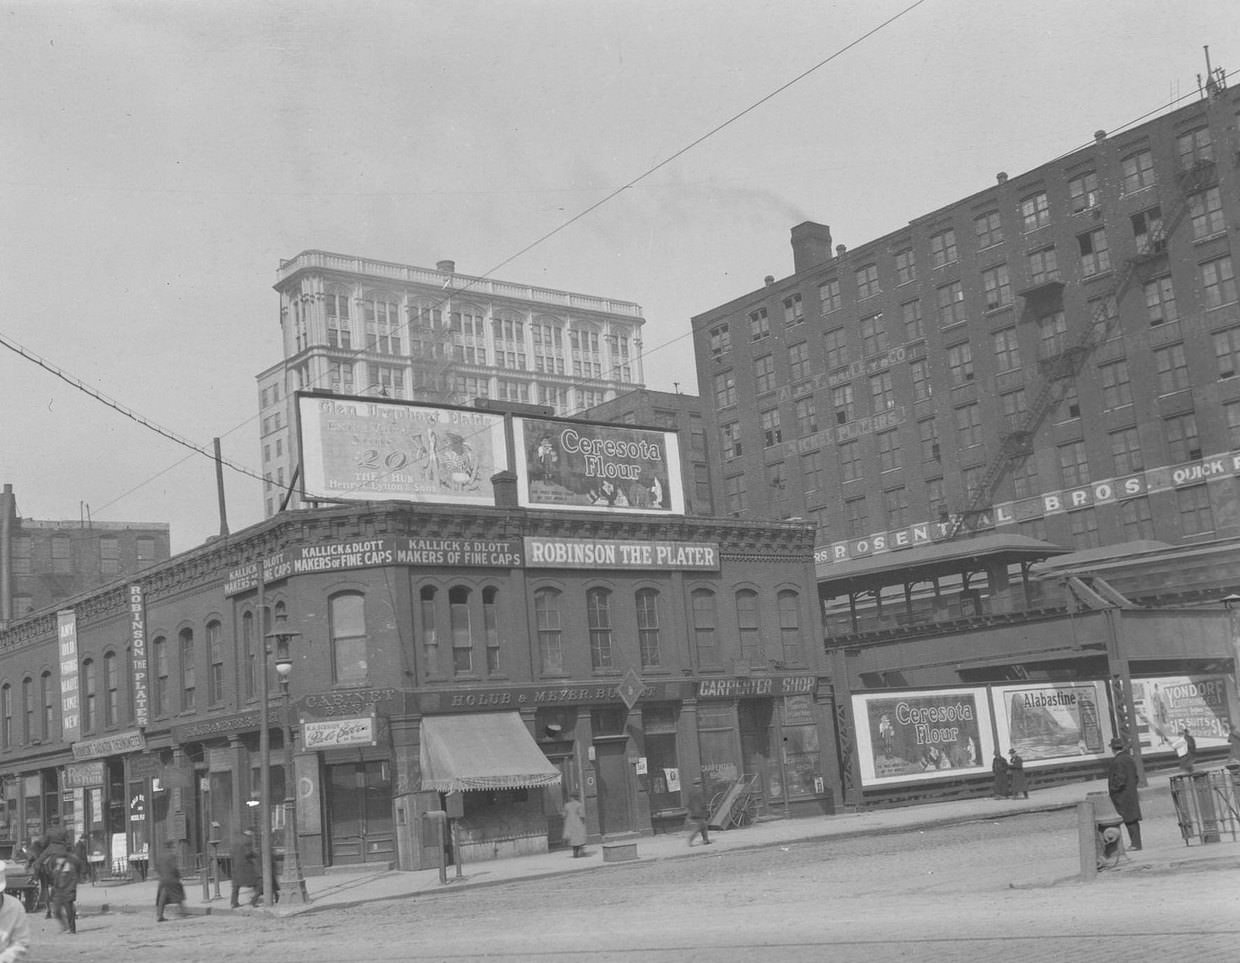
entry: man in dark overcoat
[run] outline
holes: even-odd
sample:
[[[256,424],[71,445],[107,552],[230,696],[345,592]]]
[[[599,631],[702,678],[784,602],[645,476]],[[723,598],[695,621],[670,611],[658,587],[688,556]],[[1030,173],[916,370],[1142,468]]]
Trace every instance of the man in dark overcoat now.
[[[250,906],[256,906],[260,899],[262,887],[259,858],[255,849],[252,830],[245,830],[234,843],[231,849],[231,892],[230,907],[239,908],[239,896],[241,888],[250,888],[252,892]]]
[[[1111,741],[1113,756],[1108,765],[1107,776],[1109,796],[1116,811],[1123,820],[1127,830],[1132,850],[1142,850],[1140,823],[1142,817],[1138,793],[1138,776],[1135,762],[1123,739],[1116,738]]]

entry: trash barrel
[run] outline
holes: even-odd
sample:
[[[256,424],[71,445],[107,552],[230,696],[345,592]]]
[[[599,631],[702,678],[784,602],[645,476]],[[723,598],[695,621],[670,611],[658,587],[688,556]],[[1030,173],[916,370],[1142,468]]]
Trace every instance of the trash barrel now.
[[[1170,790],[1180,830],[1186,845],[1191,845],[1194,839],[1203,844],[1218,843],[1225,828],[1231,831],[1232,839],[1236,838],[1234,821],[1230,817],[1232,791],[1227,770],[1206,770],[1170,776]],[[1223,814],[1220,820],[1220,802]]]

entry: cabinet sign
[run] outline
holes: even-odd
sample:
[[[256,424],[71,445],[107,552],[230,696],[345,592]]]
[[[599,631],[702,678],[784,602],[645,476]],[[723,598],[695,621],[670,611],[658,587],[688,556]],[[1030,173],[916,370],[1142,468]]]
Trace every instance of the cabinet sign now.
[[[308,750],[321,750],[349,746],[375,746],[375,720],[373,716],[369,717],[315,721],[308,721],[303,724],[303,745]]]

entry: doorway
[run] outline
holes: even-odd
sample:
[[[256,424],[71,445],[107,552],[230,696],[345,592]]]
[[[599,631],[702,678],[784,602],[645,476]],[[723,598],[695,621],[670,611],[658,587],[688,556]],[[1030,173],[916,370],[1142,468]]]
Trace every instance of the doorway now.
[[[327,801],[329,836],[329,862],[332,866],[392,862],[394,858],[391,767],[387,760],[327,765]]]
[[[598,806],[600,831],[603,835],[630,832],[633,828],[633,818],[630,804],[629,767],[626,756],[627,739],[621,738],[616,740],[595,742],[596,762],[598,777]]]

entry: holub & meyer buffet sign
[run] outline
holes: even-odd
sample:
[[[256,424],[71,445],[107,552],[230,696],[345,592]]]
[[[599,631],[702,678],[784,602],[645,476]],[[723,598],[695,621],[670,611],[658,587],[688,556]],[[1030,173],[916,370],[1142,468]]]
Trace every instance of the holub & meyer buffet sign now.
[[[351,746],[372,746],[376,745],[375,732],[375,716],[311,721],[302,722],[303,746],[308,750],[320,750]]]

